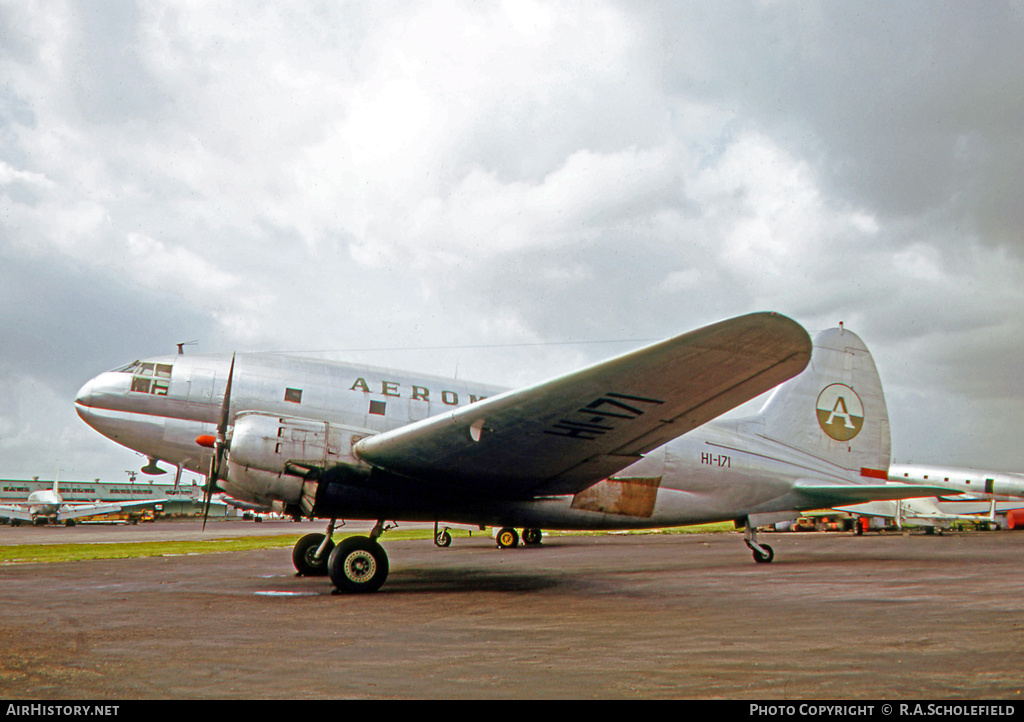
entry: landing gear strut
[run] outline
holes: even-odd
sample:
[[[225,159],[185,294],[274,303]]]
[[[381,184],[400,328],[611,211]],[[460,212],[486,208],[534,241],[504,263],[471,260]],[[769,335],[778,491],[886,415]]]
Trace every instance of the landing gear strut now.
[[[450,533],[448,527],[445,527],[441,530],[439,530],[439,523],[435,520],[434,529],[434,540],[435,546],[443,548],[450,546],[452,542],[452,538]]]
[[[752,551],[755,562],[760,563],[771,563],[774,558],[774,550],[770,545],[758,543],[757,538],[756,527],[752,526],[748,518],[746,522],[745,529],[744,540],[746,544]]]

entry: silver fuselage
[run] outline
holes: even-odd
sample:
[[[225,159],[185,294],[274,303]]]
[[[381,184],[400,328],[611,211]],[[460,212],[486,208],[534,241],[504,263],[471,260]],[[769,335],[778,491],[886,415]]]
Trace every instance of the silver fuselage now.
[[[639,461],[614,475],[615,485],[605,480],[577,494],[531,499],[503,499],[500,494],[462,498],[438,486],[426,486],[393,505],[386,517],[398,520],[435,520],[481,524],[573,529],[643,528],[710,522],[812,507],[792,489],[797,480],[808,477],[847,482],[848,474],[814,456],[759,435],[758,419],[710,422],[650,452]],[[326,423],[331,429],[335,459],[359,465],[350,448],[360,439],[449,411],[502,392],[502,388],[372,367],[271,354],[237,354],[228,409],[231,425],[240,424],[250,413]],[[231,357],[218,355],[177,355],[146,360],[93,378],[79,391],[75,408],[83,420],[105,436],[144,455],[204,474],[208,469],[212,450],[196,443],[199,436],[216,434],[225,396]],[[217,484],[231,496],[254,504],[300,504],[304,480],[296,475],[259,472],[236,462]]]
[[[30,493],[27,500],[28,510],[33,517],[50,517],[54,516],[59,512],[63,502],[63,498],[55,491],[48,489],[42,489]]]

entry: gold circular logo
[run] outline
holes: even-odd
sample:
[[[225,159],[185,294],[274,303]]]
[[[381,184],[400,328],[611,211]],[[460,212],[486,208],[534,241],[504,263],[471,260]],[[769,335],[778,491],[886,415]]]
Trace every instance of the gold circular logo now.
[[[828,386],[820,393],[817,402],[817,417],[822,430],[833,439],[840,441],[847,441],[855,437],[861,431],[864,421],[864,412],[863,405],[859,397],[853,389],[845,384],[836,383]]]

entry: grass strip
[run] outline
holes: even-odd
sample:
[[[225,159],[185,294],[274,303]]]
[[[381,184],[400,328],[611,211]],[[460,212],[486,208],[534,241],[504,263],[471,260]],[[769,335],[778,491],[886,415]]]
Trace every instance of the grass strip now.
[[[8,545],[0,546],[0,565],[32,563],[54,563],[108,559],[136,558],[247,551],[291,547],[299,540],[297,535],[234,537],[194,541],[171,541]],[[632,530],[625,532],[611,532],[615,534],[676,534],[724,532],[734,530],[731,522],[649,530]],[[397,530],[387,532],[387,541],[431,539],[433,535],[430,529]],[[547,536],[604,535],[610,532],[545,532]],[[454,538],[469,538],[469,531],[451,528],[450,533]],[[353,535],[336,533],[335,541]],[[489,532],[478,532],[477,536],[489,536]]]

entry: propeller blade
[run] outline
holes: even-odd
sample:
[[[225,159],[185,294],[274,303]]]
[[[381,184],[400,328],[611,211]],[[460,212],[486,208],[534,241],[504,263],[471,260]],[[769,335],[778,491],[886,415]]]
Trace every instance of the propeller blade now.
[[[215,483],[216,465],[216,458],[215,456],[210,459],[210,467],[207,478],[207,483],[204,498],[203,522],[202,529],[205,532],[205,528],[212,496],[212,491]]]
[[[213,492],[220,474],[224,453],[228,446],[227,437],[227,430],[230,414],[230,401],[235,363],[235,354],[233,354],[230,366],[221,413],[220,421],[219,421],[213,455],[211,459],[204,505],[203,522],[203,530],[205,530],[206,523]]]

